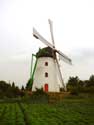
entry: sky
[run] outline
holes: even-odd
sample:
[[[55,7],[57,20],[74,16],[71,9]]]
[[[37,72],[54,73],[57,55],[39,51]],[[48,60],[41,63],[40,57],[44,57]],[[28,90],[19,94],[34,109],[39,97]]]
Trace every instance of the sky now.
[[[45,38],[51,43],[51,39],[48,21],[49,17],[53,22],[53,28],[55,43],[57,49],[60,50],[70,58],[72,59],[73,66],[68,65],[61,61],[60,60],[60,64],[63,76],[65,82],[67,82],[69,76],[79,76],[80,79],[84,80],[89,78],[91,74],[94,74],[94,68],[93,70],[94,64],[94,1],[92,0],[45,0],[47,1],[41,0],[0,0],[0,80],[4,80],[9,82],[12,83],[13,81],[19,86],[23,85],[25,86],[27,81],[30,77],[30,71],[31,57],[32,53],[36,53],[38,50],[40,46],[41,48],[45,46],[41,41],[35,39],[32,35],[32,30],[34,26],[39,32]]]

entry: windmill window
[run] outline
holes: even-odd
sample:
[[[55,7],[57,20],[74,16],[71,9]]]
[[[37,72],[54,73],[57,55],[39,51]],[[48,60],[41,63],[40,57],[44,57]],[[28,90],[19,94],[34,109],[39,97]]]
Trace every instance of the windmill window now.
[[[45,66],[48,66],[48,62],[45,62]]]
[[[48,73],[46,71],[45,73],[45,77],[48,77]]]

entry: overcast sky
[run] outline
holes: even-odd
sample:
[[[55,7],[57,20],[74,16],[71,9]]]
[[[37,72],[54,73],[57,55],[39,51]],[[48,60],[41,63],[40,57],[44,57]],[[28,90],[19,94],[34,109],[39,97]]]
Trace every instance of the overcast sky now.
[[[12,82],[13,80],[17,85],[21,86],[22,84],[25,85],[30,76],[30,62],[32,53],[36,53],[37,52],[39,47],[44,47],[44,45],[39,41],[32,37],[32,30],[33,26],[49,41],[51,42],[50,33],[49,29],[48,18],[50,18],[53,22],[55,44],[57,49],[61,50],[64,54],[68,55],[72,60],[74,66],[70,66],[62,62],[61,63],[62,71],[65,82],[67,80],[69,76],[74,76],[78,75],[81,79],[88,79],[92,73],[93,75],[94,73],[94,68],[93,70],[94,64],[94,0],[0,0],[0,80],[4,80]]]

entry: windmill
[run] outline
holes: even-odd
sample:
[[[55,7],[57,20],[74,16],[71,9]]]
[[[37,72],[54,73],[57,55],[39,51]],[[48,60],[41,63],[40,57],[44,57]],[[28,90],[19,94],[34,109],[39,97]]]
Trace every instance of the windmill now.
[[[41,88],[41,87],[45,90],[43,91],[54,92],[59,92],[60,88],[60,85],[59,87],[58,82],[62,83],[62,86],[66,92],[66,87],[63,81],[63,79],[59,63],[57,56],[58,55],[60,59],[67,63],[72,64],[72,62],[70,58],[69,58],[59,50],[56,49],[54,40],[53,31],[53,24],[51,20],[49,18],[48,22],[49,22],[51,36],[52,42],[52,44],[45,39],[44,37],[40,35],[38,31],[34,28],[33,29],[33,36],[37,39],[38,39],[47,46],[47,47],[40,50],[39,51],[36,55],[37,60],[36,69],[33,71],[35,71],[34,76],[32,88],[32,91],[35,91],[35,88]]]

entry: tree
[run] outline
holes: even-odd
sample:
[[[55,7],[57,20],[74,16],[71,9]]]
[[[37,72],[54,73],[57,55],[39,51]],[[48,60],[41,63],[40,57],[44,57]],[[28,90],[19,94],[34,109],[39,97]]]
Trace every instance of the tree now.
[[[0,89],[2,92],[6,92],[7,90],[10,86],[9,84],[8,84],[4,81],[0,81]]]
[[[79,80],[78,76],[74,77],[69,77],[68,83],[67,86],[77,87],[79,84]]]
[[[69,77],[68,84],[67,85],[67,89],[72,93],[70,94],[77,95],[78,95],[79,91],[79,81],[80,81],[78,77],[78,76],[74,77]]]
[[[30,78],[27,83],[25,88],[28,90],[31,90],[32,88],[32,86],[33,82],[31,78]]]
[[[79,81],[79,87],[84,87],[85,86],[84,81],[80,80]]]
[[[83,87],[88,87],[89,83],[89,80],[84,80],[83,83]]]
[[[89,79],[89,83],[88,86],[94,86],[94,75],[91,75]]]
[[[21,90],[24,91],[25,90],[23,85],[22,84]]]
[[[12,85],[9,84],[4,81],[0,81],[0,98],[2,98],[2,99],[6,97],[11,98],[20,97],[18,96],[23,96],[24,95],[24,91],[23,94],[18,87],[14,85],[16,84],[13,82]]]
[[[15,83],[13,81],[12,86],[12,88],[15,88]]]

